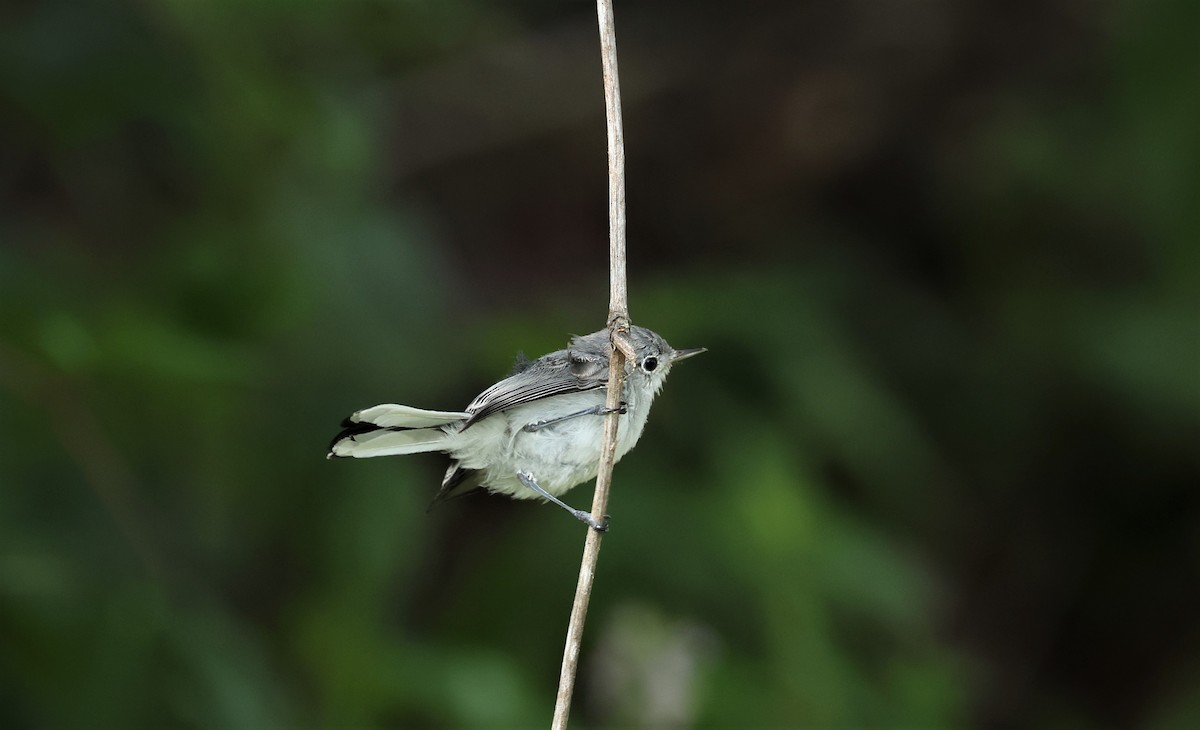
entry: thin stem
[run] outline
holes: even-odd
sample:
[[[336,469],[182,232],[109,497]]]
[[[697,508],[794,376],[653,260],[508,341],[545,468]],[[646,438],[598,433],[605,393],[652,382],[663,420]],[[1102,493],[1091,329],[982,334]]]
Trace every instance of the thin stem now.
[[[624,153],[614,20],[611,0],[597,0],[597,8],[605,93],[609,168],[610,268],[610,300],[608,324],[612,339],[612,346],[606,404],[611,412],[605,419],[604,434],[591,516],[602,521],[606,513],[615,459],[619,409],[627,354],[631,350],[626,336],[629,326],[628,299],[626,272],[626,230]],[[581,567],[567,635],[552,728],[562,730],[567,727],[583,632],[603,532],[589,528],[581,561]]]

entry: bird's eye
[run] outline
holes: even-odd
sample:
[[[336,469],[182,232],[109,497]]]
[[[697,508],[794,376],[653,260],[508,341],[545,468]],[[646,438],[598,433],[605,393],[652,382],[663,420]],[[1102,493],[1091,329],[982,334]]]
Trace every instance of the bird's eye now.
[[[658,357],[650,356],[643,359],[642,364],[643,371],[652,372],[658,367]]]

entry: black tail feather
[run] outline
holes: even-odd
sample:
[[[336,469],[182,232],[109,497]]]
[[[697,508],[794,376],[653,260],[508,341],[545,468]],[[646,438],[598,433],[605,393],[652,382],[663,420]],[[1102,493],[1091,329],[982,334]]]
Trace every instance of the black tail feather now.
[[[340,424],[342,429],[331,441],[329,447],[332,451],[333,446],[345,438],[383,430],[390,431],[397,431],[414,430],[414,428],[398,426],[388,427],[383,427],[372,423],[366,422],[354,421],[352,417],[346,417]]]
[[[427,513],[442,502],[461,497],[473,492],[481,487],[482,471],[463,468],[458,461],[451,464],[441,488],[427,508]]]
[[[332,450],[334,446],[343,439],[367,433],[370,433],[381,430],[402,430],[400,429],[386,429],[371,423],[354,422],[347,418],[341,423],[342,429],[330,442],[329,449]]]

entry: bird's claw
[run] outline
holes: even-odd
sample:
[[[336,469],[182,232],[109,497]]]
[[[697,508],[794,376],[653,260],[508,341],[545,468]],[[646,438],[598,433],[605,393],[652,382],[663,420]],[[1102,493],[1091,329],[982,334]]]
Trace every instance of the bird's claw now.
[[[578,510],[574,513],[576,517],[587,524],[598,532],[603,533],[608,531],[609,527],[609,515],[604,515],[601,520],[597,520],[589,513],[582,510]]]

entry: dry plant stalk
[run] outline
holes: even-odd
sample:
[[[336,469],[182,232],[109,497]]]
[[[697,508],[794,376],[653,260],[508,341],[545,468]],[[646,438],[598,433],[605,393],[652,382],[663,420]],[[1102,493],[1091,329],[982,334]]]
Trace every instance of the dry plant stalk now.
[[[607,324],[613,339],[606,404],[610,412],[605,421],[602,449],[591,513],[595,519],[604,519],[611,485],[619,421],[616,411],[620,404],[625,361],[633,356],[632,346],[626,338],[629,328],[628,297],[626,275],[626,228],[624,151],[612,0],[597,0],[597,8],[605,93],[609,168],[610,268],[610,304]],[[563,730],[567,727],[584,625],[593,585],[595,569],[603,533],[589,527],[581,563],[581,567],[567,635],[552,726],[556,730]]]

